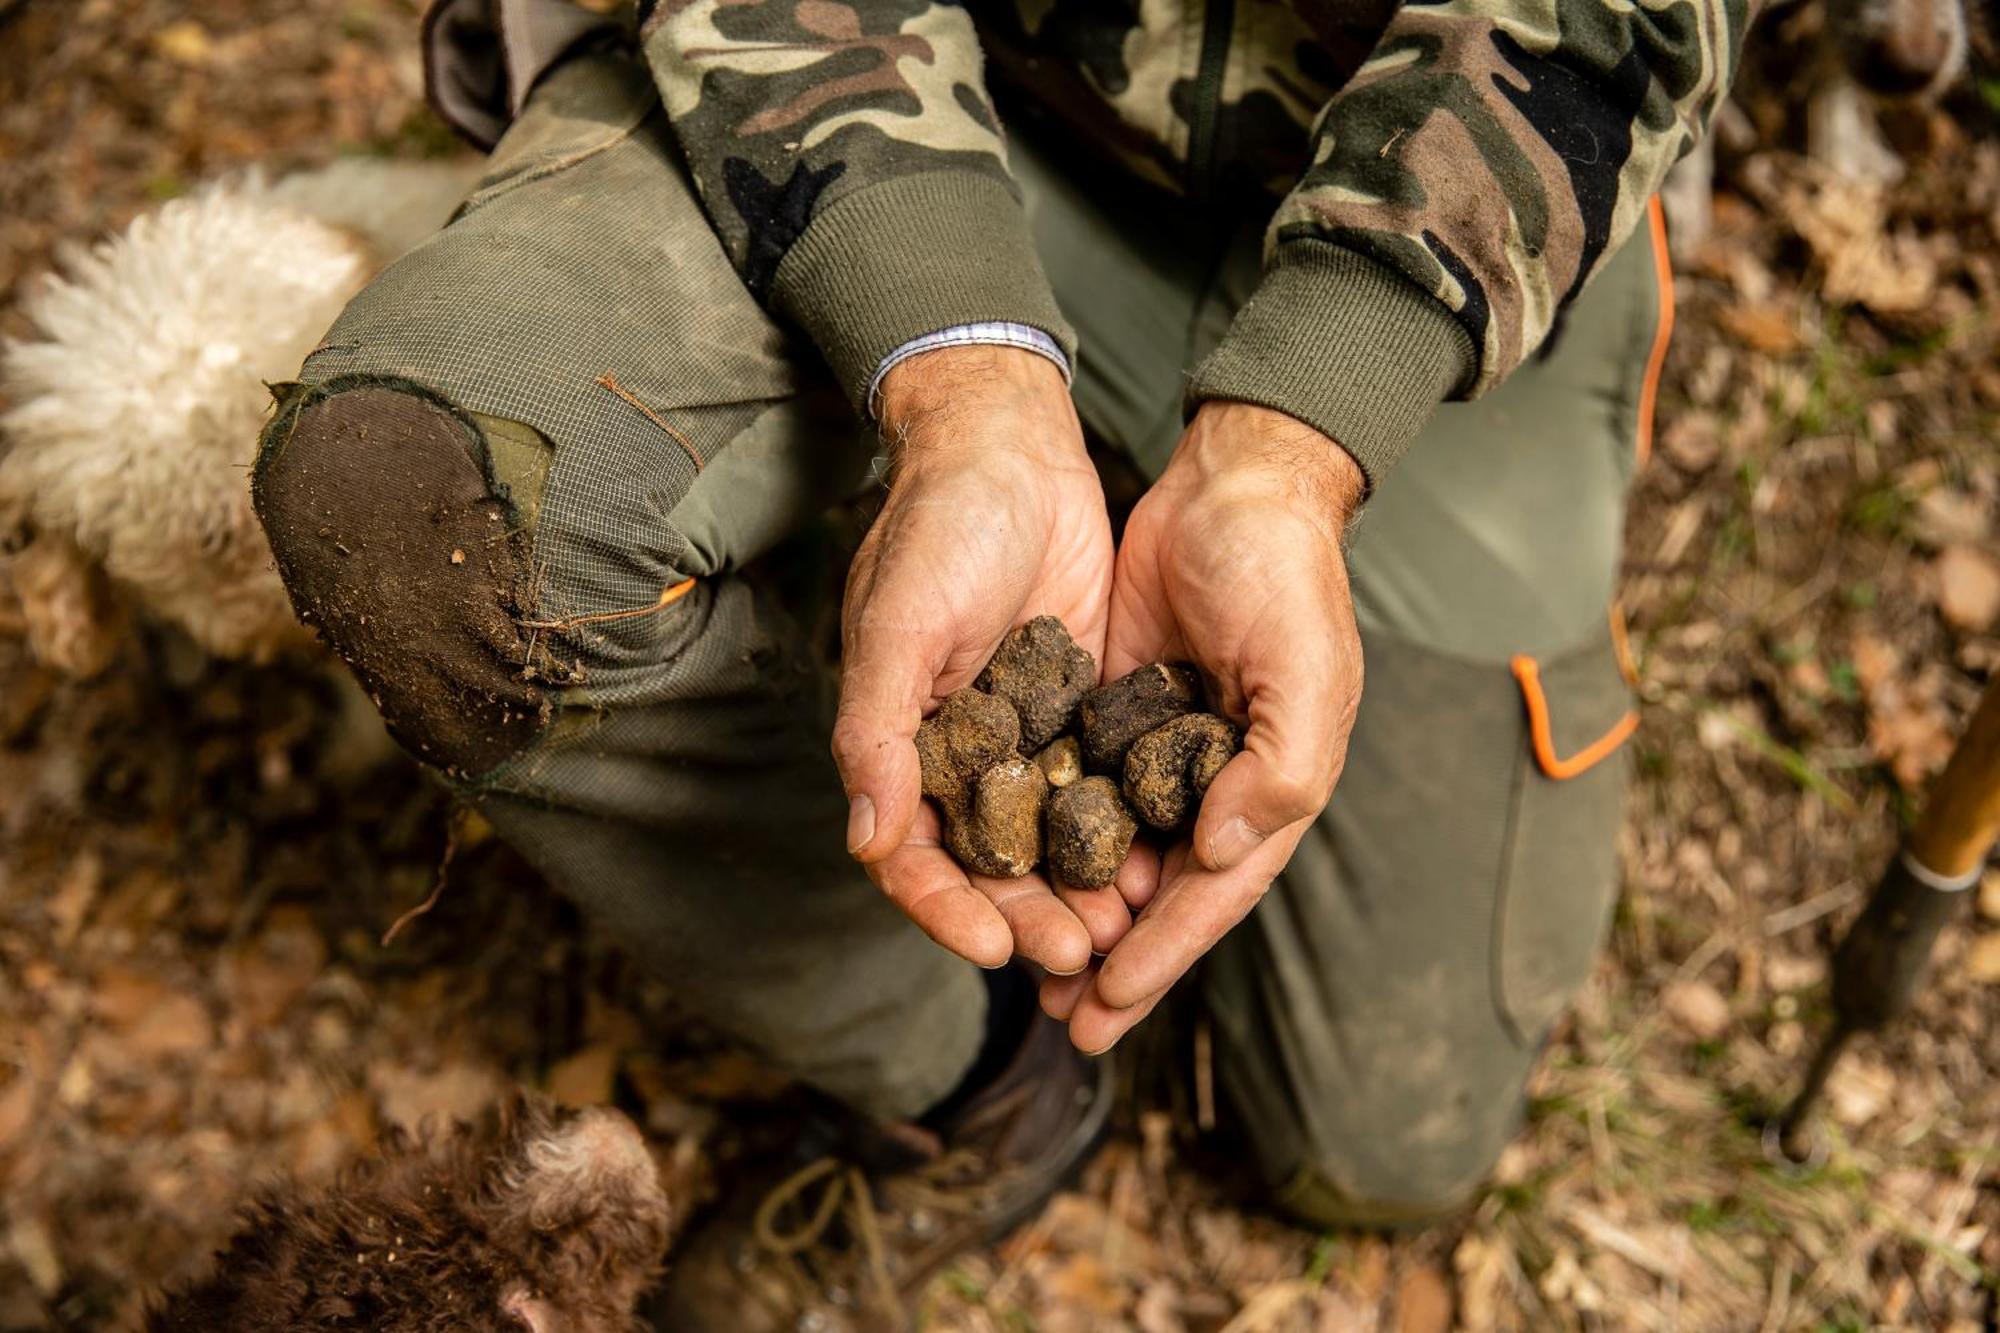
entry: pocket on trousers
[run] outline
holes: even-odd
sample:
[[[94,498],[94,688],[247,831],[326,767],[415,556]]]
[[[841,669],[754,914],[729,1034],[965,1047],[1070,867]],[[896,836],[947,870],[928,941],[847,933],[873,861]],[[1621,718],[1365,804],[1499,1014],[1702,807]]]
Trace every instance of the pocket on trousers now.
[[[1605,934],[1617,890],[1616,845],[1622,818],[1628,764],[1623,747],[1638,723],[1621,658],[1622,636],[1614,631],[1582,647],[1542,661],[1521,655],[1510,663],[1519,689],[1523,726],[1496,904],[1494,977],[1496,1009],[1518,1043],[1535,1046],[1589,976]]]

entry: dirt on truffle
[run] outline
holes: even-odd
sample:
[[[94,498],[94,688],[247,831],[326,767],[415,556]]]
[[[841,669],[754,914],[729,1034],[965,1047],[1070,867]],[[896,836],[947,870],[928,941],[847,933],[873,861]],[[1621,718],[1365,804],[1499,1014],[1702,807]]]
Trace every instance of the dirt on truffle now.
[[[1042,815],[1049,798],[1049,783],[1039,767],[1032,761],[1013,754],[986,770],[975,779],[971,809],[963,811],[946,810],[946,847],[968,869],[991,877],[1016,878],[1030,873],[1040,861]]]
[[[1139,817],[1156,830],[1173,831],[1189,823],[1198,810],[1203,794],[1226,763],[1242,748],[1241,732],[1225,719],[1208,713],[1186,714],[1140,737],[1126,754],[1123,793]]]
[[[1052,874],[1061,882],[1079,888],[1097,888],[1111,883],[1129,850],[1138,826],[1114,782],[1105,776],[1088,776],[1057,791],[1049,801],[1047,826],[1048,858]]]
[[[1177,717],[1195,711],[1201,704],[1201,684],[1192,666],[1154,662],[1085,695],[1079,708],[1085,768],[1090,772],[1113,775],[1121,773],[1126,753],[1138,738]]]
[[[967,808],[977,776],[1017,751],[1020,724],[1014,709],[1003,701],[968,686],[947,696],[933,715],[920,723],[915,740],[921,768],[923,794],[944,805],[947,816]]]
[[[1019,715],[1021,727],[1020,750],[1025,755],[1033,755],[1069,728],[1079,703],[1096,682],[1097,664],[1090,653],[1075,643],[1060,619],[1045,614],[1011,631],[1003,640],[975,683],[976,687],[1012,704]]]

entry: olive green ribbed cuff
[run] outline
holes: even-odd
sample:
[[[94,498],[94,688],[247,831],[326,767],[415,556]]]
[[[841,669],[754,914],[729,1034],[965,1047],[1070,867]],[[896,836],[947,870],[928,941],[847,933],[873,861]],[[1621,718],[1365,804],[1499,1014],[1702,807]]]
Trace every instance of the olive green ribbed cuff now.
[[[901,176],[842,197],[817,215],[780,263],[772,287],[773,306],[806,329],[861,415],[868,415],[864,396],[875,371],[888,354],[912,339],[962,324],[1005,320],[1048,332],[1074,364],[1076,337],[1060,313],[1034,247],[1022,205],[1001,179],[964,170]]]
[[[1470,338],[1443,304],[1399,275],[1356,252],[1321,241],[1304,239],[1281,243],[1265,276],[1216,349],[1196,370],[1188,390],[1188,409],[1213,398],[1267,406],[1305,422],[1340,443],[1361,466],[1371,490],[1386,476],[1439,404],[1469,378],[1474,359]]]

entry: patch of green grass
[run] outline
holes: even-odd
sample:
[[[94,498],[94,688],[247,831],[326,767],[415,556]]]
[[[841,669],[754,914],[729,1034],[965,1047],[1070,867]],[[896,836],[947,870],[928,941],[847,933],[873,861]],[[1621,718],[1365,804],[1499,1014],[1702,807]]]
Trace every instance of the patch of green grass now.
[[[1885,480],[1858,493],[1848,504],[1846,516],[1849,526],[1865,535],[1886,539],[1893,539],[1900,536],[1908,522],[1914,506],[1911,497],[1892,481]],[[1873,585],[1866,585],[1872,600]]]

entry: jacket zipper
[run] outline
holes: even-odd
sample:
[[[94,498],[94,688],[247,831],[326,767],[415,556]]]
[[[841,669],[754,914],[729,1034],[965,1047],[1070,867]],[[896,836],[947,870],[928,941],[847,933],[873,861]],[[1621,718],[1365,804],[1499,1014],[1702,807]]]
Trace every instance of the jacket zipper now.
[[[1191,196],[1200,200],[1212,192],[1215,166],[1215,142],[1231,35],[1234,21],[1235,0],[1206,0],[1190,127],[1187,178]]]

